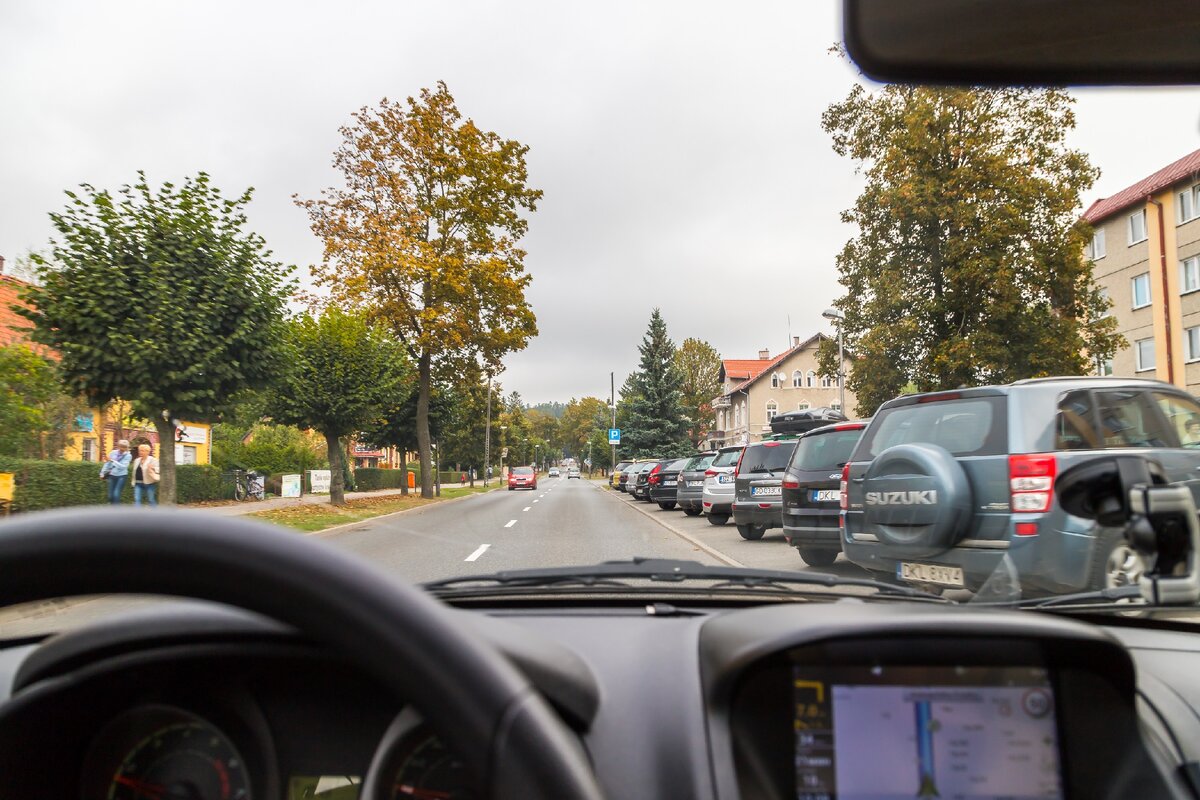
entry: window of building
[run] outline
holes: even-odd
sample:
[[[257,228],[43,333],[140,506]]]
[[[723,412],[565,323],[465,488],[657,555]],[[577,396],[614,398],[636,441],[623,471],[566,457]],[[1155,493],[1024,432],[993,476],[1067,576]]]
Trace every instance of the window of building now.
[[[1102,228],[1095,230],[1089,246],[1088,255],[1091,260],[1098,260],[1106,257],[1106,251],[1105,230]]]
[[[98,448],[98,441],[94,438],[84,438],[82,441],[82,460],[94,462],[99,461]]]
[[[1186,351],[1186,361],[1193,361],[1200,360],[1200,326],[1185,328],[1184,334]]]
[[[1114,369],[1114,361],[1111,359],[1097,359],[1097,375],[1102,376],[1109,376],[1113,375]]]
[[[816,373],[812,370],[808,370],[806,377],[806,385],[811,388],[816,386]]]
[[[822,388],[831,388],[834,384],[833,378],[828,375],[822,375],[820,380]]]
[[[830,407],[832,410],[840,412],[841,410],[841,404],[836,401],[830,402]]]
[[[778,412],[778,404],[773,400],[769,400],[766,404],[766,418],[769,423],[777,414]]]
[[[1111,315],[1111,302],[1110,293],[1107,288],[1103,287],[1099,289],[1099,294],[1102,302],[1106,304],[1104,310],[1100,313],[1099,318],[1102,319]]]
[[[780,379],[778,373],[773,373],[771,377],[771,388],[779,388],[780,384]]]
[[[1180,278],[1181,294],[1200,290],[1200,255],[1180,261]]]
[[[1146,226],[1146,215],[1145,208],[1129,216],[1128,229],[1130,245],[1143,241],[1147,239]]]
[[[803,385],[803,373],[799,370],[793,371],[792,380],[792,384],[793,388],[801,388]]]
[[[1155,369],[1155,346],[1153,338],[1147,338],[1136,341],[1134,346],[1137,371],[1145,371]]]
[[[1178,193],[1177,198],[1177,214],[1179,225],[1188,222],[1200,215],[1200,186],[1192,186]]]
[[[810,402],[804,401],[800,401],[797,405],[797,410],[803,411],[804,410],[808,410],[811,406]]]
[[[1147,272],[1134,277],[1131,281],[1132,291],[1132,307],[1135,309],[1144,307],[1150,305],[1151,301],[1150,274]]]

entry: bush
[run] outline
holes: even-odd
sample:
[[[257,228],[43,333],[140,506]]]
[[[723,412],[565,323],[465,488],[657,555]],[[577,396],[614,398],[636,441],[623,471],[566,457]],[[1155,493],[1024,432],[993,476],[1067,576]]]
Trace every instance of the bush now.
[[[359,491],[372,491],[384,489],[395,489],[402,488],[402,480],[405,474],[401,469],[360,468],[354,471]]]
[[[100,463],[56,460],[52,461],[0,458],[0,471],[15,473],[14,511],[32,511],[52,508],[106,503],[107,483],[99,478]],[[211,465],[176,465],[177,502],[188,503],[232,498],[232,484],[225,480],[220,469]],[[127,481],[122,498],[125,503],[132,503],[132,481]]]

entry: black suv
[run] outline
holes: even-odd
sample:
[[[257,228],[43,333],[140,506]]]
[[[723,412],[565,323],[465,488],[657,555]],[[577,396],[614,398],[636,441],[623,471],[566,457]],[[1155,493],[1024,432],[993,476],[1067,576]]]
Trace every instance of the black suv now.
[[[830,425],[810,431],[801,438],[793,454],[782,481],[782,525],[785,540],[799,551],[800,557],[811,566],[830,566],[841,551],[839,524],[841,495],[840,482],[842,469],[849,460],[869,421],[854,421]]]
[[[1200,438],[1189,434],[1189,423],[1200,422],[1200,403],[1176,386],[1158,381],[1120,378],[1047,378],[1016,383],[902,397],[884,403],[869,424],[843,472],[844,529],[841,547],[851,561],[882,576],[908,583],[979,590],[993,573],[1018,581],[1021,591],[1060,593],[1135,583],[1145,567],[1119,531],[1066,513],[1055,499],[1055,477],[1074,466],[1121,450],[1158,462],[1168,480],[1200,492]]]
[[[688,462],[688,457],[670,460],[664,460],[648,477],[650,501],[658,504],[661,509],[666,510],[675,509],[679,475],[682,469]]]
[[[796,436],[773,438],[747,445],[742,453],[735,471],[735,496],[732,506],[733,518],[739,534],[746,540],[760,540],[768,529],[781,527],[781,499],[783,474],[789,462],[797,443]]]

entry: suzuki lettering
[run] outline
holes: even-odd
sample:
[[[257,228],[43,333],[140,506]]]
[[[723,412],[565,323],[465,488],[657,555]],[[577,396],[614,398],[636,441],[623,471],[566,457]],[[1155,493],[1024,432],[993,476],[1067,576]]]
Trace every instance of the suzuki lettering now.
[[[937,501],[937,490],[922,490],[915,491],[866,492],[864,502],[868,505],[935,505]]]

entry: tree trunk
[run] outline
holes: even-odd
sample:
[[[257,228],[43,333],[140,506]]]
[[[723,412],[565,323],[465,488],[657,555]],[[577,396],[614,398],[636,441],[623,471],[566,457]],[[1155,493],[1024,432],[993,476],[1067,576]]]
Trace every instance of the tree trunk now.
[[[400,469],[401,469],[401,495],[409,495],[408,482],[408,477],[409,471],[407,465],[407,448],[402,449]]]
[[[343,472],[342,449],[338,436],[326,432],[327,453],[330,466],[330,504],[340,506],[345,505],[345,498]]]
[[[175,427],[169,419],[164,419],[162,413],[155,413],[153,418],[159,442],[158,455],[160,470],[160,480],[158,488],[158,502],[163,505],[176,505],[176,471],[174,446],[175,442]],[[134,481],[131,474],[129,481]]]
[[[418,375],[419,383],[416,413],[416,431],[421,470],[421,498],[434,498],[434,477],[432,473],[429,420],[429,411],[431,387],[431,358],[427,351],[421,354],[418,364]]]

